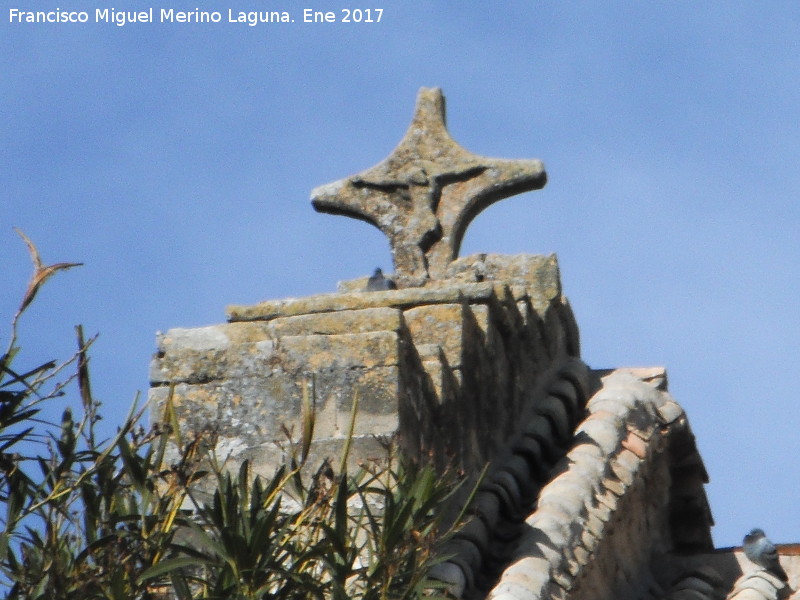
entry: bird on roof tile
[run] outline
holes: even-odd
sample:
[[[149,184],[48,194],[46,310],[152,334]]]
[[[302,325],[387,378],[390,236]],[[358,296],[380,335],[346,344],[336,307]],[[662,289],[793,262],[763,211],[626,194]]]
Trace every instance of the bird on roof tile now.
[[[745,555],[750,561],[766,570],[779,578],[784,582],[788,581],[788,577],[780,564],[777,551],[775,546],[766,536],[763,530],[754,527],[744,538],[743,543],[743,548]]]
[[[381,269],[380,268],[376,268],[372,276],[369,277],[366,288],[366,291],[380,291],[396,289],[396,283],[390,278],[385,277]]]

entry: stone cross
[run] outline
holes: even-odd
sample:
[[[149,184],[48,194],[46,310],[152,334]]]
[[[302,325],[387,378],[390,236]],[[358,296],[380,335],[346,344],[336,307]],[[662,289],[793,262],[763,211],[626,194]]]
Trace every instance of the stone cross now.
[[[422,88],[418,95],[415,113],[408,131],[389,157],[377,165],[361,173],[314,189],[311,195],[312,205],[319,212],[344,215],[363,220],[377,227],[389,238],[397,281],[400,287],[423,286],[428,279],[444,278],[449,263],[456,259],[467,227],[479,213],[494,202],[513,195],[542,188],[547,183],[544,168],[540,160],[506,160],[481,157],[462,148],[451,137],[446,127],[444,98],[439,88]]]

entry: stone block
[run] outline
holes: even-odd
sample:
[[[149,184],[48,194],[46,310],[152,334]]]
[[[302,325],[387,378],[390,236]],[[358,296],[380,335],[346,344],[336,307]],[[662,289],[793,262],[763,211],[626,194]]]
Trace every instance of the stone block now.
[[[231,455],[231,464],[236,464],[246,459],[250,461],[254,473],[269,477],[275,471],[276,465],[284,464],[292,457],[292,446],[284,440],[279,443],[263,443],[256,446],[237,448],[237,452]],[[386,459],[386,447],[391,441],[391,435],[375,435],[367,434],[353,437],[349,443],[347,462],[348,471],[353,474],[362,466],[373,468],[384,464]],[[313,475],[326,458],[337,472],[348,440],[343,437],[326,439],[316,438],[311,446],[303,472],[306,477]]]
[[[489,335],[489,331],[491,326],[491,313],[488,305],[484,304],[474,305],[469,306],[469,312],[472,322],[483,334],[485,336]]]
[[[224,324],[194,329],[172,329],[158,337],[158,353],[151,364],[150,380],[155,385],[180,382],[187,383],[201,383],[228,378],[232,376],[247,376],[270,369],[270,361],[274,355],[274,343],[268,331],[260,324]]]
[[[334,410],[338,421],[349,422],[354,400],[358,397],[358,414],[375,418],[385,415],[393,415],[396,421],[398,410],[398,399],[402,396],[404,383],[400,368],[396,366],[387,366],[383,367],[340,369],[313,372],[315,406],[320,416]]]
[[[391,308],[366,308],[359,310],[350,310],[301,315],[277,318],[269,322],[268,330],[276,337],[314,335],[354,334],[381,331],[399,332],[403,324],[402,313],[399,309]]]
[[[451,369],[444,360],[423,360],[422,366],[430,381],[438,405],[457,402],[458,393],[462,380],[461,369]]]
[[[218,406],[214,399],[207,394],[203,394],[202,390],[195,390],[196,386],[184,383],[177,383],[173,389],[167,386],[153,387],[149,390],[148,402],[153,421],[160,423],[165,416],[164,412],[170,398],[178,421],[182,425],[184,430],[191,432],[201,432],[209,429],[209,424],[215,423],[218,418]]]
[[[240,436],[247,446],[284,439],[284,427],[298,435],[302,427],[302,410],[303,388],[306,387],[315,416],[315,436],[320,437],[334,437],[346,434],[349,426],[353,400],[358,394],[359,402],[355,434],[382,434],[396,432],[398,425],[398,397],[401,393],[402,385],[398,366],[363,369],[339,369],[311,374],[303,381],[293,374],[278,372],[259,377],[242,377],[194,385],[180,384],[175,386],[172,400],[178,419],[188,431],[212,430],[223,436]],[[152,407],[163,407],[169,393],[169,387],[151,388],[150,399]]]
[[[165,353],[171,350],[193,350],[199,352],[222,350],[231,346],[255,343],[272,338],[270,330],[262,324],[219,324],[210,326],[194,328],[174,328],[157,336],[157,348],[159,353]]]
[[[403,315],[414,344],[435,344],[440,347],[451,367],[461,367],[464,353],[464,319],[465,307],[461,304],[441,304],[439,305],[422,306],[406,310]]]
[[[284,371],[310,372],[322,370],[347,369],[360,367],[395,366],[400,362],[400,348],[398,336],[392,332],[370,332],[361,334],[315,335],[287,336],[281,338],[277,348],[280,359],[280,364]]]
[[[550,302],[561,294],[560,275],[556,254],[546,256],[522,254],[514,255],[476,254],[455,259],[447,268],[446,277],[466,281],[492,281],[503,282],[511,286],[518,286],[543,306],[548,306]]]
[[[339,294],[323,294],[300,298],[291,298],[267,301],[254,305],[230,305],[227,310],[229,322],[248,321],[267,321],[281,317],[386,307],[403,309],[432,304],[450,304],[468,301],[479,303],[485,302],[494,297],[494,286],[490,283],[458,283],[454,285],[444,282],[443,284],[409,288],[379,292],[354,292]]]

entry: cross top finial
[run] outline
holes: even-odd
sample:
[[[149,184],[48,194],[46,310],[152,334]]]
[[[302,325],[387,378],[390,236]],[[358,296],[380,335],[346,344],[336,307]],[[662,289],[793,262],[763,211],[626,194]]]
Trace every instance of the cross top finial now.
[[[521,193],[542,188],[547,183],[544,168],[540,160],[507,160],[481,157],[464,149],[453,140],[446,128],[445,101],[440,88],[422,88],[418,95],[415,113],[408,131],[389,157],[377,165],[361,173],[314,189],[311,195],[312,205],[319,212],[344,215],[363,220],[377,227],[389,238],[398,284],[402,287],[421,285],[427,280],[443,277],[449,264],[456,259],[467,227],[480,212],[496,201]]]

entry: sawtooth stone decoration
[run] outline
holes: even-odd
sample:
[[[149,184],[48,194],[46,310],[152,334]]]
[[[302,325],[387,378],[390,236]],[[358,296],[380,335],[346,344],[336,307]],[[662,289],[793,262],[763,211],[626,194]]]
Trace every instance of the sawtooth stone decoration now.
[[[540,160],[508,160],[482,157],[465,150],[452,139],[446,127],[444,98],[440,88],[422,88],[418,95],[414,117],[402,141],[384,161],[362,173],[313,189],[311,196],[313,207],[320,212],[343,215],[363,220],[377,227],[389,238],[398,287],[423,286],[428,280],[445,278],[448,266],[456,259],[467,227],[480,212],[493,203],[513,195],[543,188],[547,176]]]

